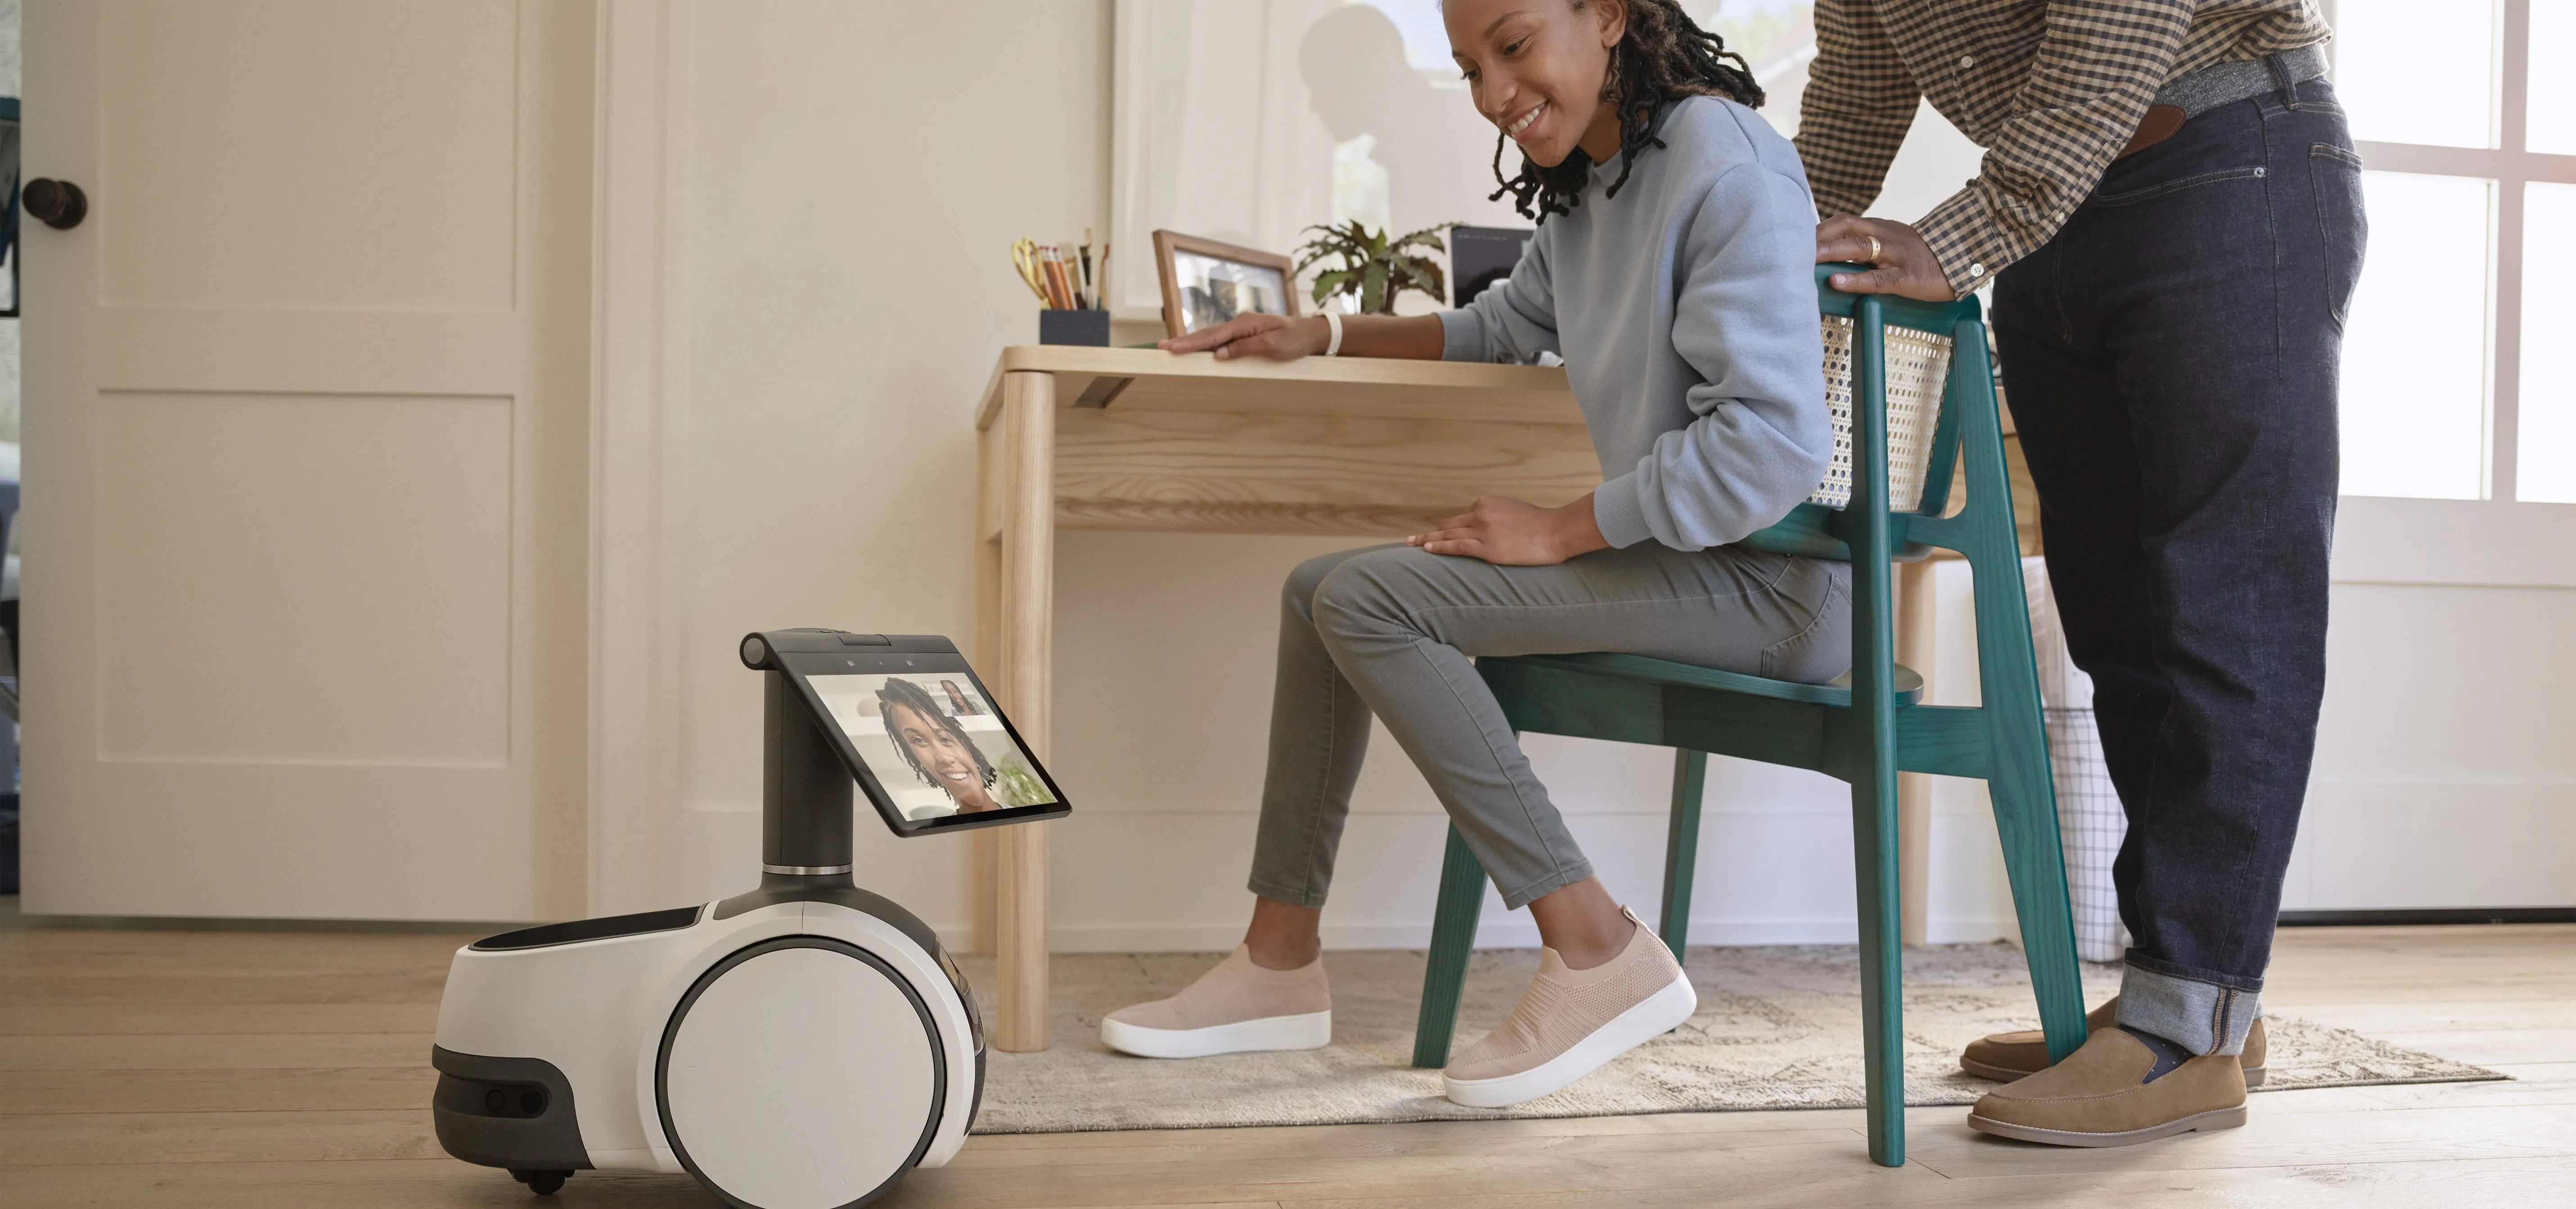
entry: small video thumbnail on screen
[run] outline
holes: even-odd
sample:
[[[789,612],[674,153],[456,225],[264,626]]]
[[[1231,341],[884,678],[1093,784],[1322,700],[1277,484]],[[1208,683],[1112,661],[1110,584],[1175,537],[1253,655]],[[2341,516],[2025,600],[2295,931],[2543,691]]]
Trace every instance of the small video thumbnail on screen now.
[[[878,781],[907,819],[915,820],[1055,803],[1056,799],[973,680],[957,673],[811,675],[810,682]]]

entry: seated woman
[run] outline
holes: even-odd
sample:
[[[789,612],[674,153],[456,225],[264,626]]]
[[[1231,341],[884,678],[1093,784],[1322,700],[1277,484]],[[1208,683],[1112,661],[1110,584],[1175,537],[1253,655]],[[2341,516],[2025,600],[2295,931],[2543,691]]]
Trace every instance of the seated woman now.
[[[1295,569],[1285,587],[1268,771],[1249,888],[1258,896],[1243,946],[1179,996],[1111,1013],[1103,1040],[1126,1053],[1173,1057],[1323,1046],[1331,1033],[1318,923],[1373,713],[1408,752],[1511,908],[1530,907],[1545,946],[1538,975],[1510,1017],[1446,1068],[1446,1094],[1463,1105],[1505,1106],[1552,1092],[1692,1015],[1696,998],[1671,953],[1603,890],[1471,662],[1473,657],[1613,650],[1790,680],[1826,681],[1849,666],[1849,567],[1731,545],[1784,516],[1822,480],[1832,444],[1812,273],[1815,215],[1797,153],[1753,111],[1762,94],[1741,64],[1669,0],[1447,0],[1445,25],[1477,106],[1525,155],[1519,176],[1503,183],[1540,227],[1511,277],[1461,309],[1423,317],[1242,317],[1162,347],[1284,360],[1312,354],[1492,361],[1561,354],[1606,478],[1592,494],[1558,509],[1495,496],[1403,544],[1325,555]]]

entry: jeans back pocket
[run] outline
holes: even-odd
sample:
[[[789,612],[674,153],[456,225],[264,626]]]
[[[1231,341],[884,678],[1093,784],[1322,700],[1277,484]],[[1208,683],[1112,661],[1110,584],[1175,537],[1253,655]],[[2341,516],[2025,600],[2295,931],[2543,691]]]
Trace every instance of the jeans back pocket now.
[[[2344,326],[2366,249],[2367,227],[2361,184],[2362,159],[2356,151],[2332,144],[2316,143],[2310,148],[2310,172],[2316,216],[2323,253],[2328,308],[2339,331]]]

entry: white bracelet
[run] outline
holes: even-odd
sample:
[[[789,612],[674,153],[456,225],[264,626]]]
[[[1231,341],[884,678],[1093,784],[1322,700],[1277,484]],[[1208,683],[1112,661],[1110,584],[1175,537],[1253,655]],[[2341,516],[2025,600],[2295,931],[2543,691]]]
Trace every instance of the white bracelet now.
[[[1329,357],[1338,355],[1338,351],[1343,339],[1343,326],[1341,317],[1337,311],[1328,309],[1323,312],[1323,316],[1327,321],[1330,332],[1328,345],[1323,355]]]

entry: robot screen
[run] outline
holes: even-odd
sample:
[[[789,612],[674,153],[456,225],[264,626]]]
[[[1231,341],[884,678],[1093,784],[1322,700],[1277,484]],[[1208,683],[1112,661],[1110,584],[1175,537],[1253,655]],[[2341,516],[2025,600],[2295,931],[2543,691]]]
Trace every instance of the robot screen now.
[[[871,670],[834,674],[817,668],[807,672],[806,681],[904,819],[920,824],[950,817],[1057,805],[1062,800],[1039,765],[1022,749],[1013,732],[970,671],[928,667],[893,673]]]

